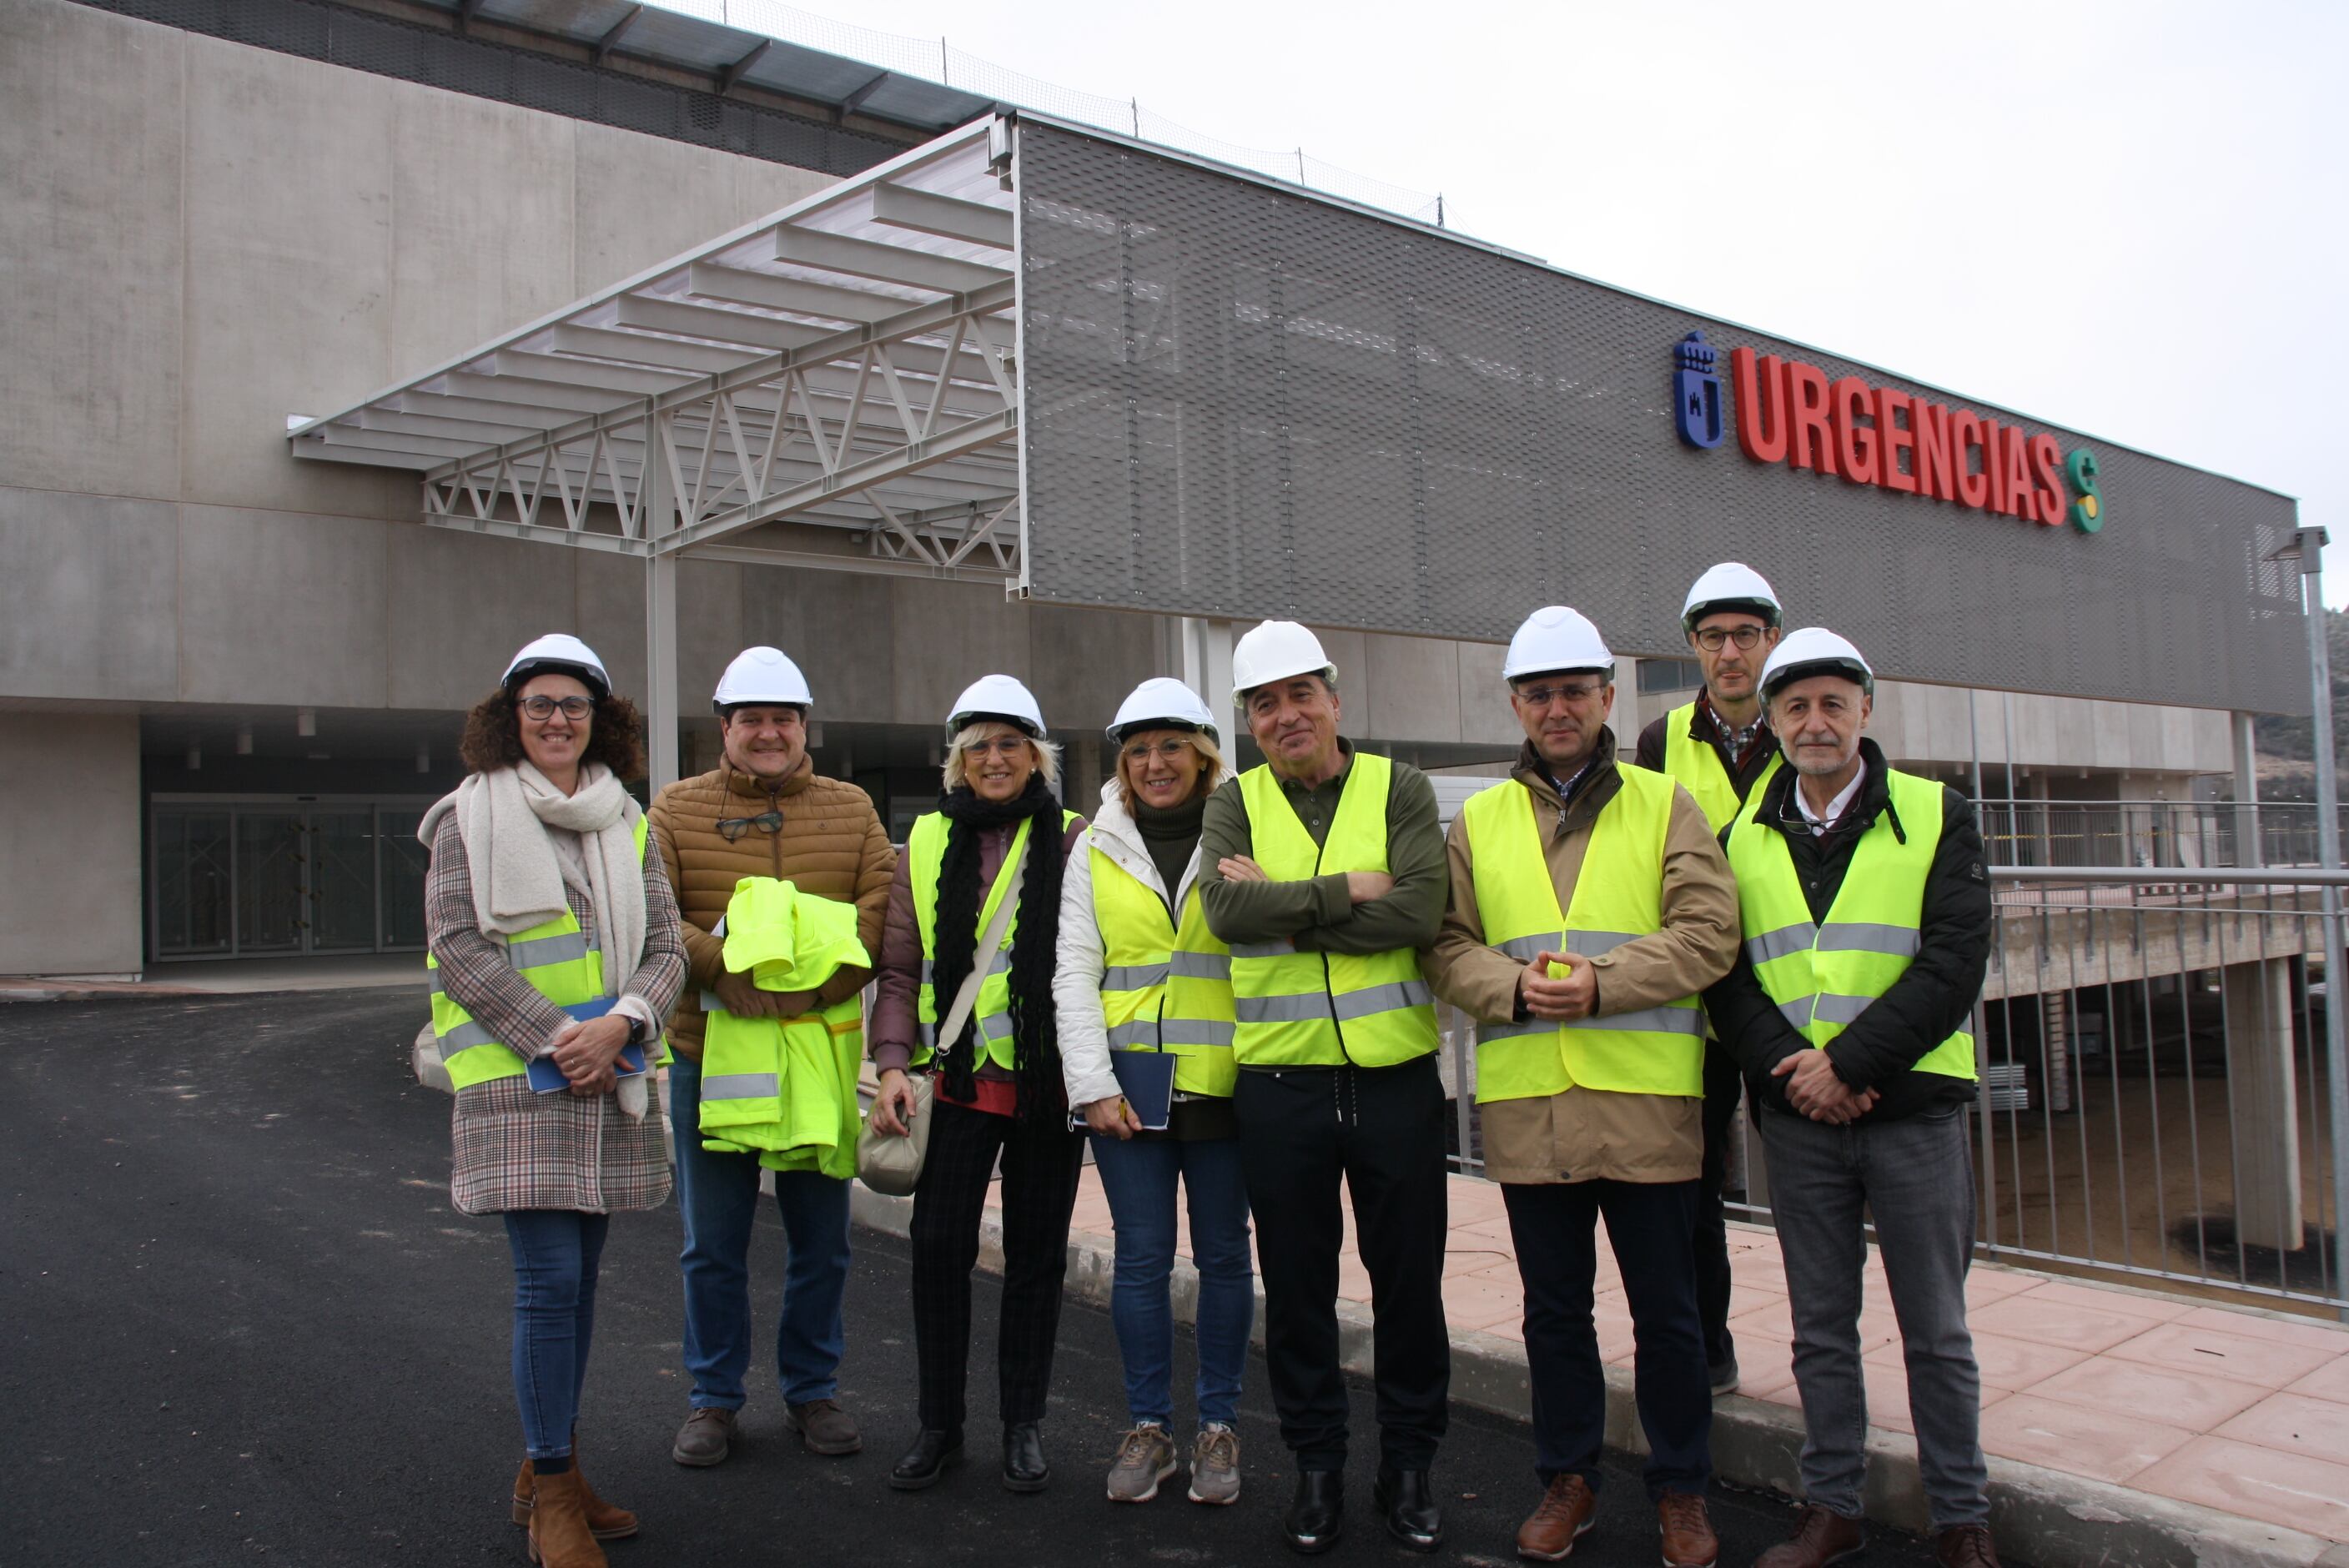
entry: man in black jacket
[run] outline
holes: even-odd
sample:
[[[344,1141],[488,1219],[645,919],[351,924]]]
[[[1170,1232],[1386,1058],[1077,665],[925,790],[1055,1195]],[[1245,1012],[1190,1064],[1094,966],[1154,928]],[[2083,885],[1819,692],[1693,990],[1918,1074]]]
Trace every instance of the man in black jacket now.
[[[1819,627],[1787,634],[1764,669],[1764,698],[1788,765],[1750,799],[1722,837],[1739,885],[1744,945],[1733,969],[1704,997],[1717,1034],[1744,1070],[1765,1154],[1795,1331],[1795,1369],[1807,1430],[1800,1464],[1806,1500],[1794,1538],[1763,1555],[1756,1568],[1818,1568],[1859,1548],[1867,1414],[1858,1333],[1866,1218],[1872,1217],[1902,1333],[1911,1413],[1939,1560],[1947,1568],[1995,1568],[1979,1430],[1979,1375],[1964,1316],[1976,1204],[1963,1107],[1976,1096],[1974,1045],[1965,1027],[1982,983],[1992,931],[1992,904],[1974,816],[1961,795],[1892,768],[1863,733],[1872,707],[1872,672],[1847,640]]]

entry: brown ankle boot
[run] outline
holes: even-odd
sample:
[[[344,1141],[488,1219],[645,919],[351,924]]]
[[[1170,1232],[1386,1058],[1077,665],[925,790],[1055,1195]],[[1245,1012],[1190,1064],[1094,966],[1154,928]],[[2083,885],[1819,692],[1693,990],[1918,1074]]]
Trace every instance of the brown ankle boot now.
[[[584,1513],[581,1480],[576,1468],[562,1473],[533,1476],[534,1504],[531,1517],[528,1543],[530,1561],[545,1568],[608,1568],[605,1554],[589,1530]]]
[[[624,1539],[636,1535],[640,1525],[635,1513],[598,1497],[582,1471],[574,1450],[574,1471],[579,1473],[584,1513],[592,1534],[599,1541]],[[528,1527],[534,1504],[534,1476],[529,1459],[524,1459],[515,1480],[511,1516],[516,1526]]]

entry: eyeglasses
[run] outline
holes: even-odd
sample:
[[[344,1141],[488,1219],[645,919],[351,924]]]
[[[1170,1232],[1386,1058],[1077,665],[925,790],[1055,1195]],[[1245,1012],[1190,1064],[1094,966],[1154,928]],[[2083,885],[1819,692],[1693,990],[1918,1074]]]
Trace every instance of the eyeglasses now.
[[[536,721],[550,719],[559,708],[565,718],[576,722],[588,718],[595,707],[591,698],[581,696],[567,696],[558,699],[543,695],[534,695],[518,701],[517,707],[525,717]]]
[[[715,824],[720,834],[730,843],[739,841],[753,826],[769,834],[779,833],[783,821],[782,814],[778,810],[770,810],[755,816],[720,820]]]
[[[1013,758],[1030,744],[1025,737],[1005,736],[967,743],[962,748],[967,757],[978,758],[991,751],[999,757]]]
[[[1578,683],[1555,686],[1546,686],[1517,688],[1514,695],[1526,705],[1537,708],[1547,708],[1554,700],[1562,698],[1570,706],[1578,706],[1590,699],[1603,689],[1604,683]]]
[[[1193,749],[1192,742],[1183,738],[1171,738],[1154,744],[1137,742],[1122,748],[1121,757],[1124,762],[1139,762],[1154,756],[1169,762],[1178,761],[1185,752]]]
[[[1751,650],[1760,640],[1765,628],[1749,624],[1733,628],[1708,627],[1692,633],[1694,642],[1706,651],[1719,651],[1725,642],[1733,642],[1739,650]]]

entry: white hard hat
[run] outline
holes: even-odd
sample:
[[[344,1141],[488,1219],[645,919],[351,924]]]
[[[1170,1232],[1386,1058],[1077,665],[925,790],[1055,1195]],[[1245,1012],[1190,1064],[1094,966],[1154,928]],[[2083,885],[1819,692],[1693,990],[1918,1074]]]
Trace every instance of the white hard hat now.
[[[535,674],[553,672],[571,674],[581,679],[598,699],[611,693],[611,681],[601,659],[580,638],[565,634],[549,634],[530,641],[514,656],[502,678],[502,686],[510,691]]]
[[[1857,682],[1872,695],[1873,671],[1851,641],[1824,627],[1805,627],[1787,633],[1765,662],[1760,685],[1765,698],[1778,687],[1793,680],[1818,675],[1840,675]]]
[[[721,714],[734,707],[754,705],[792,706],[803,710],[812,706],[812,695],[802,672],[790,657],[772,646],[760,645],[745,649],[730,663],[713,694],[713,708]]]
[[[1301,675],[1317,673],[1333,682],[1337,672],[1312,631],[1293,621],[1266,620],[1241,636],[1234,648],[1232,659],[1235,706],[1244,705],[1247,692],[1256,687]]]
[[[1567,606],[1551,605],[1536,610],[1519,625],[1509,645],[1503,673],[1507,681],[1539,673],[1590,670],[1606,672],[1611,680],[1614,660],[1595,625],[1583,614]]]
[[[1114,744],[1132,732],[1156,727],[1204,730],[1211,738],[1221,741],[1213,716],[1204,700],[1182,680],[1162,676],[1143,681],[1122,703],[1105,735]]]
[[[1037,700],[1022,682],[1009,675],[989,673],[968,686],[951,709],[947,727],[949,738],[973,719],[1000,719],[1023,730],[1033,738],[1043,738],[1047,731]]]
[[[1684,603],[1682,616],[1683,631],[1693,630],[1696,621],[1712,610],[1751,608],[1761,614],[1769,626],[1781,624],[1782,606],[1767,581],[1750,566],[1739,562],[1723,562],[1709,568],[1694,582]]]

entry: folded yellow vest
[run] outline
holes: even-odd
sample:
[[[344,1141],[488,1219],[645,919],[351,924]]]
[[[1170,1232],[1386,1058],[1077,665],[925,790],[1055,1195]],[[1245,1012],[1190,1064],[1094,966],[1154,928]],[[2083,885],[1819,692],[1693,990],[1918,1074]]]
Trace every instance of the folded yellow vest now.
[[[702,1059],[698,1128],[706,1150],[759,1153],[761,1165],[780,1171],[815,1170],[840,1180],[854,1175],[855,1141],[860,1127],[856,1087],[863,1049],[862,1009],[856,995],[818,1012],[786,1018],[737,1017],[704,993],[708,1023]],[[790,881],[746,877],[738,882],[725,918],[724,959],[730,973],[749,974],[757,988],[777,992],[814,990],[844,966],[870,966],[870,956],[858,936],[855,906],[799,891]]]

